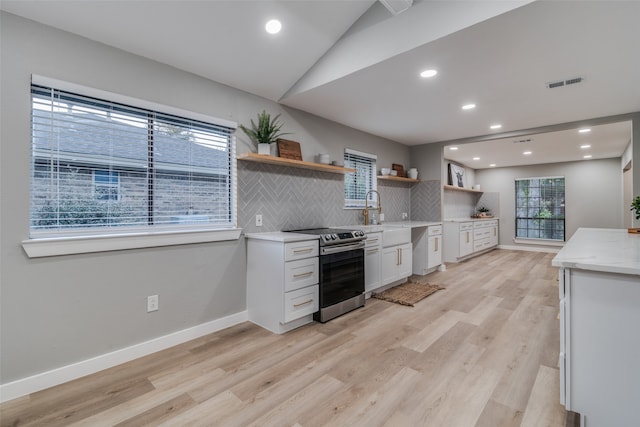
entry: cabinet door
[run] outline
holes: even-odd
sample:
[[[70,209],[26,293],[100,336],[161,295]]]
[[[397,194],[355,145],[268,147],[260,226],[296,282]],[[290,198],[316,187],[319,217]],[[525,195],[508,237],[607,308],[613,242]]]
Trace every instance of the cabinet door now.
[[[371,247],[365,248],[365,292],[372,291],[381,285],[381,249],[379,245],[376,245]]]
[[[382,249],[381,266],[381,284],[384,285],[397,280],[398,272],[399,254],[397,245],[390,247]]]
[[[460,232],[459,237],[459,258],[470,254],[474,251],[473,236],[473,230],[466,230]]]
[[[399,257],[398,262],[398,266],[397,279],[402,279],[408,277],[412,274],[412,259],[413,261],[412,252],[412,243],[401,245],[398,248],[398,255]]]
[[[441,264],[442,262],[442,236],[438,235],[429,237],[428,242],[427,268],[432,268]]]
[[[490,229],[489,237],[490,245],[490,246],[494,246],[498,245],[499,239],[498,231],[498,227],[497,225],[493,225]]]

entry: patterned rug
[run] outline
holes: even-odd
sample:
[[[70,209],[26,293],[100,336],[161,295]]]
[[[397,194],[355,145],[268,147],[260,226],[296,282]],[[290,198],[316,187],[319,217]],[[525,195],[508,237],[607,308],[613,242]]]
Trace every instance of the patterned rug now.
[[[408,281],[408,282],[386,290],[380,293],[371,294],[373,298],[379,299],[399,304],[413,307],[415,303],[423,299],[436,292],[445,288],[438,285],[419,282]]]

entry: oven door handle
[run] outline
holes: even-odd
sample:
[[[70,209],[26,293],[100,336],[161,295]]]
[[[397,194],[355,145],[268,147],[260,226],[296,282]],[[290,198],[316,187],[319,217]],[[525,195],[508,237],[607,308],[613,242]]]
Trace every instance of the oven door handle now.
[[[345,252],[348,251],[362,249],[366,246],[364,242],[357,242],[355,243],[342,245],[330,246],[321,248],[321,254],[326,255]]]

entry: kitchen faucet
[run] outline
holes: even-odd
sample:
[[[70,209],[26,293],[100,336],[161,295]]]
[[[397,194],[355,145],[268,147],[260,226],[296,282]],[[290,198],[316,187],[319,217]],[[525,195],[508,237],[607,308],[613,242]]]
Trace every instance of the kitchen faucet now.
[[[378,213],[379,214],[380,214],[382,209],[381,204],[381,198],[379,192],[376,190],[371,190],[366,193],[365,198],[365,208],[363,209],[364,221],[365,225],[369,225],[369,210],[373,209],[377,209]],[[377,200],[377,207],[375,208],[368,208],[367,203],[368,197],[370,193],[376,193],[377,197],[376,202]]]

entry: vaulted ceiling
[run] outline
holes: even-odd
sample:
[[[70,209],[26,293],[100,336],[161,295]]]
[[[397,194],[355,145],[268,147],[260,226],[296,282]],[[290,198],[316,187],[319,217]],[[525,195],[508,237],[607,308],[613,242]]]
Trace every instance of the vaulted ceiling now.
[[[469,1],[415,0],[407,11],[394,15],[376,0],[308,0],[280,1],[262,0],[210,1],[196,0],[135,1],[113,0],[70,1],[3,0],[0,9],[56,27],[193,73],[351,127],[409,145],[473,137],[640,111],[640,50],[639,1]],[[265,22],[274,17],[282,21],[282,31],[274,36],[263,31]],[[579,83],[549,89],[546,83],[582,77]],[[425,69],[437,69],[435,77],[423,78],[418,75]],[[475,109],[462,110],[462,104],[475,103]],[[622,139],[625,146],[629,135],[610,136]],[[502,124],[501,129],[489,129],[493,124]]]

